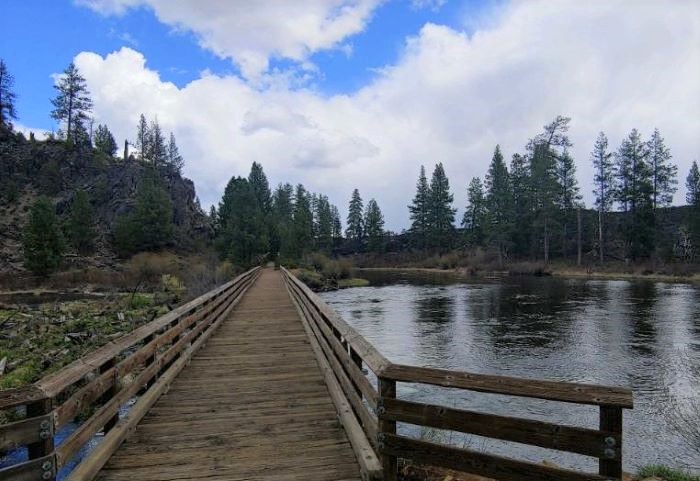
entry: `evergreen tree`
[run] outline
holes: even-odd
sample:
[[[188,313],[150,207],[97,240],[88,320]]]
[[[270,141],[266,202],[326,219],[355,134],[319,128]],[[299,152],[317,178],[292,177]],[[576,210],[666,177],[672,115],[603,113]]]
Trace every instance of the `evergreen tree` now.
[[[445,173],[442,163],[438,163],[433,172],[430,185],[430,192],[428,204],[429,220],[429,242],[432,247],[436,247],[442,249],[447,249],[451,248],[454,235],[454,217],[456,210],[452,208],[453,196],[450,192],[449,185],[449,181]]]
[[[564,147],[561,154],[556,157],[556,178],[559,190],[557,202],[561,215],[561,224],[563,229],[562,242],[562,252],[564,257],[567,257],[569,240],[568,235],[569,231],[568,227],[573,220],[573,214],[575,209],[580,206],[581,197],[579,190],[578,183],[575,176],[575,166],[574,161],[568,151],[568,148]]]
[[[678,169],[676,165],[670,164],[671,156],[670,150],[666,146],[664,141],[658,129],[655,129],[647,145],[649,167],[651,171],[652,197],[652,208],[656,211],[658,207],[664,207],[671,204],[673,196],[677,189],[677,173]]]
[[[428,236],[430,229],[429,216],[429,205],[431,194],[429,185],[426,176],[424,166],[421,166],[420,173],[416,188],[416,194],[409,208],[411,223],[410,231],[418,246],[423,249],[428,248]]]
[[[499,147],[497,144],[486,178],[486,206],[488,223],[486,229],[486,236],[489,244],[497,250],[499,262],[501,266],[507,256],[511,243],[511,237],[514,226],[513,209],[513,200],[508,171]]]
[[[80,189],[76,193],[73,199],[68,226],[69,238],[72,246],[81,253],[84,254],[91,252],[96,234],[94,226],[94,218],[93,210],[88,195],[84,190]]]
[[[158,122],[157,118],[151,122],[150,129],[150,148],[149,155],[151,162],[158,166],[167,164],[168,158],[168,152],[165,141],[165,138]]]
[[[315,205],[315,216],[316,229],[315,227],[316,244],[318,249],[325,252],[330,252],[333,246],[333,222],[331,206],[327,196],[323,195],[318,195]]]
[[[153,168],[147,168],[145,173],[138,187],[135,200],[134,213],[122,215],[117,221],[114,234],[116,247],[124,253],[130,253],[157,250],[171,243],[173,238],[174,231],[172,202],[168,193],[161,184],[159,177]]]
[[[654,242],[653,187],[652,174],[647,161],[649,156],[649,152],[646,144],[642,142],[637,130],[633,129],[621,145],[615,156],[617,185],[616,198],[627,214],[625,222],[624,235],[628,248],[628,254],[633,259],[648,256],[653,250]]]
[[[89,118],[89,114],[92,108],[92,101],[84,78],[72,61],[59,79],[55,87],[57,94],[56,98],[52,99],[52,103],[55,107],[51,114],[52,118],[58,121],[66,124],[65,134],[68,141],[77,144],[81,143],[79,136],[85,133],[84,124]]]
[[[150,158],[151,144],[151,133],[145,115],[141,114],[137,127],[136,138],[136,148],[139,152],[138,158],[141,160],[147,160]]]
[[[279,253],[282,258],[291,259],[294,254],[292,228],[294,205],[293,206],[294,188],[292,185],[288,184],[279,184],[272,197],[272,219],[271,242],[271,252],[276,255]]]
[[[591,157],[595,169],[594,180],[594,186],[595,204],[598,210],[598,234],[599,254],[600,262],[604,263],[605,247],[605,219],[607,212],[611,209],[614,198],[614,166],[612,160],[612,153],[608,152],[608,140],[604,133],[600,132],[596,141]]]
[[[14,84],[14,78],[11,73],[10,73],[4,60],[0,58],[0,128],[4,127],[11,131],[12,127],[12,120],[17,119],[16,109],[15,107],[16,95],[13,90]]]
[[[218,236],[219,228],[219,218],[217,210],[214,204],[210,208],[209,214],[209,218],[211,222],[215,237],[217,234]]]
[[[179,151],[174,135],[171,131],[169,138],[166,154],[167,164],[174,169],[177,173],[181,174],[184,166],[184,160],[182,156]]]
[[[339,245],[342,240],[342,226],[340,214],[337,207],[335,205],[331,205],[332,231],[333,246],[336,247]]]
[[[365,222],[365,231],[367,239],[367,245],[369,251],[378,253],[382,251],[384,247],[385,232],[384,231],[384,218],[380,209],[375,199],[371,199],[367,205],[364,218]]]
[[[509,179],[511,188],[514,217],[518,224],[518,228],[513,230],[512,236],[511,249],[514,255],[518,257],[525,257],[531,253],[532,226],[533,222],[532,215],[532,198],[531,191],[530,166],[527,157],[516,153],[512,157],[510,166]]]
[[[112,134],[106,125],[99,124],[95,132],[94,139],[94,144],[97,149],[105,154],[109,156],[114,156],[116,153],[118,148],[115,140]]]
[[[46,276],[57,270],[60,266],[64,249],[64,243],[54,205],[46,198],[40,196],[32,206],[22,240],[25,266],[35,275]]]
[[[355,252],[359,252],[362,248],[362,245],[364,238],[363,202],[360,196],[358,189],[354,189],[349,204],[349,210],[347,219],[346,236],[347,239],[352,242]]]
[[[485,239],[485,228],[487,214],[486,201],[483,185],[479,177],[475,177],[470,182],[467,193],[468,203],[463,216],[462,225],[464,229],[465,239],[468,245],[473,246],[478,246],[482,245]]]
[[[268,181],[261,165],[256,162],[253,162],[251,168],[248,178],[250,184],[261,208],[266,213],[269,211],[271,203],[271,194]]]
[[[697,161],[694,161],[686,179],[686,201],[690,207],[689,212],[688,227],[691,243],[691,247],[696,257],[700,257],[700,170]]]
[[[295,258],[300,258],[310,249],[313,239],[313,214],[311,210],[310,196],[302,184],[298,184],[295,191],[292,232],[292,251]]]

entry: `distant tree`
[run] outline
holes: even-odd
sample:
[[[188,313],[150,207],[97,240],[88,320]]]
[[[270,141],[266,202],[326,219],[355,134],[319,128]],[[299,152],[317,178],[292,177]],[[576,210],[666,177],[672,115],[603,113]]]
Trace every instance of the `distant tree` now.
[[[515,256],[523,257],[531,253],[532,223],[533,225],[532,212],[532,199],[530,169],[530,164],[527,157],[517,153],[512,156],[510,165],[509,180],[512,194],[513,216],[519,227],[513,230],[511,238],[511,250]]]
[[[64,243],[54,205],[46,197],[40,197],[31,207],[28,223],[25,227],[22,242],[25,266],[35,275],[46,276],[57,270],[61,263],[64,250]]]
[[[93,248],[96,234],[94,226],[94,213],[87,193],[83,190],[79,189],[74,196],[71,208],[69,220],[67,225],[70,242],[73,247],[83,254],[89,253]]]
[[[137,127],[136,140],[136,148],[139,152],[139,160],[147,160],[151,158],[151,132],[148,123],[144,114],[141,114]]]
[[[168,151],[166,146],[165,139],[157,118],[150,123],[150,149],[149,153],[151,162],[158,166],[166,164],[168,159]]]
[[[114,234],[116,246],[124,253],[131,253],[157,250],[171,243],[174,235],[173,213],[172,204],[168,193],[162,185],[160,179],[153,168],[147,168],[137,190],[134,209],[134,213],[122,215],[117,221]]]
[[[228,183],[219,209],[220,227],[217,245],[222,255],[233,263],[239,265],[248,266],[256,263],[261,255],[266,253],[268,248],[267,227],[264,220],[264,215],[253,190],[247,179],[239,177],[233,177]]]
[[[279,253],[284,259],[290,259],[295,255],[292,230],[294,209],[294,187],[288,183],[286,184],[279,184],[272,196],[272,230],[270,243],[271,245],[271,252],[275,255]]]
[[[63,185],[63,181],[59,164],[54,158],[41,165],[38,176],[38,183],[40,192],[44,195],[53,196],[59,193],[62,189]]]
[[[209,213],[209,218],[212,224],[215,236],[218,233],[219,223],[218,213],[215,205],[211,205]]]
[[[182,156],[179,151],[174,135],[171,131],[169,138],[169,140],[166,152],[166,161],[168,165],[174,169],[177,173],[181,174],[184,166],[184,160]]]
[[[59,78],[55,88],[57,91],[57,96],[51,101],[55,108],[50,115],[59,122],[64,122],[66,126],[65,134],[68,141],[76,144],[81,143],[80,134],[85,135],[84,123],[89,119],[89,114],[92,108],[92,101],[87,87],[86,82],[73,62],[71,62],[64,72]]]
[[[696,257],[700,255],[700,170],[697,161],[694,161],[686,179],[686,201],[690,207],[688,225],[691,241],[691,246]]]
[[[365,232],[367,240],[368,251],[377,253],[381,252],[384,248],[385,237],[384,226],[385,221],[381,211],[375,199],[371,199],[367,205],[364,218],[365,222]]]
[[[428,204],[429,220],[429,242],[431,246],[441,249],[448,249],[452,247],[452,243],[454,236],[454,218],[456,209],[452,208],[453,195],[450,191],[449,185],[449,181],[445,173],[442,163],[438,163],[435,167],[431,179]]]
[[[486,206],[488,223],[486,229],[486,237],[489,244],[496,248],[500,265],[502,265],[508,253],[511,243],[512,232],[514,228],[513,205],[513,200],[508,171],[498,144],[494,151],[493,157],[486,176]]]
[[[428,236],[430,228],[429,220],[430,218],[429,209],[430,195],[431,197],[430,189],[425,172],[424,166],[421,166],[420,173],[416,188],[416,194],[409,208],[411,223],[410,231],[418,246],[424,249],[428,247]]]
[[[594,186],[595,204],[598,210],[598,230],[599,258],[601,263],[604,263],[605,249],[605,220],[607,212],[611,209],[614,198],[614,189],[615,185],[614,170],[614,165],[612,161],[612,154],[608,150],[608,139],[604,133],[600,132],[596,141],[594,147],[591,157],[595,170],[594,179]]]
[[[652,193],[652,206],[655,212],[658,207],[664,207],[670,205],[673,199],[673,195],[677,190],[676,184],[678,184],[677,175],[678,169],[676,165],[670,164],[671,156],[670,150],[666,146],[664,141],[658,129],[655,129],[650,140],[647,142],[648,160],[651,175]]]
[[[112,134],[106,125],[99,124],[97,128],[94,135],[94,144],[97,149],[102,152],[109,156],[114,156],[116,153],[118,148],[115,140]]]
[[[478,246],[482,245],[485,239],[485,231],[487,220],[487,212],[486,199],[482,182],[479,177],[475,177],[470,182],[467,192],[468,202],[463,216],[462,225],[464,229],[465,239],[468,245],[473,246]]]
[[[0,58],[0,126],[12,131],[12,120],[17,119],[16,109],[15,107],[16,95],[13,89],[14,85],[14,78],[11,73],[10,73],[4,60]]]
[[[559,191],[557,202],[561,215],[561,223],[563,231],[562,236],[562,253],[565,258],[568,253],[569,235],[569,226],[573,219],[573,215],[576,208],[580,207],[582,198],[580,194],[577,180],[575,174],[576,170],[574,161],[569,152],[567,147],[564,147],[560,155],[556,156],[555,172]]]
[[[311,208],[310,196],[302,184],[296,186],[294,201],[292,236],[292,253],[297,259],[302,257],[309,250],[312,245],[313,237],[313,214]]]
[[[352,242],[355,251],[358,252],[362,249],[362,245],[364,237],[363,201],[359,193],[358,189],[354,189],[349,204],[349,210],[347,219],[346,236],[347,239]]]
[[[315,231],[316,241],[316,245],[319,250],[329,253],[333,246],[333,220],[331,206],[327,196],[323,195],[319,195],[316,200],[314,210],[314,217],[316,226]]]
[[[340,214],[337,207],[335,205],[331,205],[332,229],[333,246],[336,247],[341,242],[342,238],[342,226]]]
[[[647,144],[642,141],[637,130],[633,129],[628,136],[622,143],[615,156],[617,184],[616,197],[626,213],[624,235],[628,248],[628,255],[633,259],[647,256],[653,251],[654,241],[653,184],[652,173],[648,163],[649,152]]]
[[[265,213],[269,211],[271,204],[271,194],[268,180],[261,165],[257,162],[253,162],[251,168],[248,178],[248,180],[262,210]]]

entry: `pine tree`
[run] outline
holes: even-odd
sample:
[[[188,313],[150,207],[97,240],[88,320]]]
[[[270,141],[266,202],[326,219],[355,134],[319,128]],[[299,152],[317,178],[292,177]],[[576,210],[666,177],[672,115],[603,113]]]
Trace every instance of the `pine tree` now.
[[[94,144],[97,149],[105,154],[109,156],[114,156],[116,153],[118,148],[115,140],[112,134],[109,130],[107,126],[100,124],[97,128],[95,132],[94,139]]]
[[[428,204],[429,220],[429,244],[434,247],[444,250],[451,249],[454,236],[454,217],[456,210],[452,208],[453,196],[450,192],[449,185],[449,181],[445,173],[442,163],[438,163],[433,172],[430,185],[430,192]]]
[[[517,221],[518,225],[518,229],[513,229],[511,247],[514,256],[519,257],[524,257],[530,254],[532,250],[531,246],[533,218],[530,170],[530,166],[527,157],[516,153],[511,159],[509,177],[512,195],[512,201],[514,208],[514,217]]]
[[[302,184],[298,184],[295,191],[292,232],[292,252],[296,258],[301,258],[310,249],[313,239],[313,214],[311,210],[310,196]]]
[[[218,235],[219,225],[219,219],[217,210],[215,205],[212,205],[210,208],[209,214],[208,214],[214,233],[215,236]]]
[[[71,62],[54,87],[58,91],[56,98],[52,99],[52,103],[55,107],[51,114],[52,117],[59,122],[64,122],[66,126],[65,134],[68,141],[77,144],[81,143],[80,135],[85,133],[84,124],[89,118],[89,114],[92,108],[92,101],[84,79],[73,62]]]
[[[331,205],[332,231],[333,246],[336,247],[339,245],[342,240],[342,226],[340,214],[338,209],[335,205]]]
[[[115,243],[119,250],[126,254],[136,252],[157,250],[172,243],[174,231],[172,202],[168,193],[164,188],[154,168],[149,167],[142,178],[137,190],[134,209],[134,213],[122,215],[118,220],[114,231]]]
[[[171,131],[169,138],[166,157],[168,165],[179,174],[182,174],[182,170],[184,166],[184,160],[182,156],[179,151],[174,135]]]
[[[295,254],[294,249],[292,227],[293,223],[294,205],[293,201],[294,193],[294,186],[288,184],[279,184],[272,197],[272,219],[271,252],[275,255],[279,253],[282,258],[287,259],[292,259]]]
[[[137,127],[136,140],[136,147],[139,152],[138,158],[145,161],[151,159],[151,133],[145,115],[141,114]]]
[[[12,120],[17,119],[16,109],[15,107],[16,95],[13,90],[14,84],[14,78],[11,73],[10,73],[4,60],[0,58],[0,128],[4,127],[12,131]]]
[[[568,239],[569,225],[572,221],[574,210],[580,207],[581,196],[579,192],[578,183],[575,176],[575,166],[574,161],[569,152],[567,147],[564,147],[560,155],[556,156],[556,178],[559,190],[557,202],[561,215],[561,224],[563,229],[562,242],[562,252],[565,258],[568,252],[569,237]]]
[[[40,197],[32,206],[22,240],[25,266],[33,273],[40,276],[47,276],[58,269],[61,263],[64,249],[64,242],[59,225],[54,206],[47,198]]]
[[[79,252],[83,254],[89,253],[93,248],[96,234],[94,224],[94,218],[93,210],[88,195],[84,190],[80,189],[76,193],[73,199],[68,226],[69,238],[72,246]]]
[[[319,195],[316,201],[314,214],[316,227],[315,229],[316,245],[319,250],[329,253],[333,246],[333,222],[331,206],[327,196],[323,195]]]
[[[355,252],[361,251],[364,238],[364,236],[363,202],[359,193],[358,189],[354,189],[349,204],[349,210],[347,219],[346,236],[347,239],[352,242]]]
[[[168,158],[168,152],[162,130],[157,119],[151,122],[150,129],[150,159],[156,166],[166,165]]]
[[[428,247],[428,236],[430,228],[429,217],[430,188],[427,180],[424,167],[421,165],[420,173],[416,188],[416,194],[409,208],[411,223],[410,231],[416,243],[420,248],[425,249]]]
[[[700,257],[700,170],[697,161],[694,161],[686,179],[686,201],[690,207],[689,212],[688,227],[691,243],[691,247],[696,257]]]
[[[248,178],[250,184],[261,208],[263,212],[267,213],[269,211],[271,203],[271,194],[268,181],[261,165],[257,162],[253,162],[251,168]]]
[[[508,171],[499,147],[497,144],[486,178],[486,206],[488,223],[486,229],[486,236],[489,244],[496,248],[500,265],[502,265],[507,256],[511,245],[511,237],[514,226],[513,209],[513,200]]]
[[[623,206],[623,210],[627,213],[625,221],[624,236],[628,246],[628,253],[632,259],[648,256],[653,250],[654,242],[654,227],[652,174],[648,164],[649,151],[646,144],[642,142],[637,130],[633,129],[628,136],[622,143],[615,156],[617,185],[616,194],[617,201]]]
[[[595,204],[598,210],[598,232],[599,254],[600,262],[603,263],[605,254],[605,219],[607,212],[611,209],[614,198],[614,166],[612,160],[612,153],[608,152],[608,140],[604,133],[600,132],[596,141],[591,157],[595,169],[594,180],[594,186]]]
[[[471,180],[467,191],[468,203],[463,216],[462,225],[464,229],[466,243],[473,247],[479,246],[483,244],[485,237],[485,228],[487,212],[486,205],[486,200],[483,185],[479,177],[476,177]]]
[[[365,218],[365,230],[367,241],[368,251],[378,253],[383,251],[385,239],[384,225],[385,221],[381,211],[375,199],[371,199],[367,205],[364,218]]]
[[[669,163],[672,157],[670,151],[666,146],[664,141],[658,129],[655,129],[650,140],[647,142],[648,158],[649,167],[651,171],[652,195],[652,206],[655,212],[658,207],[664,207],[671,204],[673,196],[677,189],[677,166]]]

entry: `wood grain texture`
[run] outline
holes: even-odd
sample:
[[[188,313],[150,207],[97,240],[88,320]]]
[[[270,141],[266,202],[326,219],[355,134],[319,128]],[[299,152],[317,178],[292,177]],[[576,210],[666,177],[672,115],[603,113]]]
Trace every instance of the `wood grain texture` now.
[[[266,269],[204,347],[196,354],[133,430],[96,477],[101,480],[243,480],[360,480],[360,470],[347,437],[341,426],[304,328],[278,271]]]

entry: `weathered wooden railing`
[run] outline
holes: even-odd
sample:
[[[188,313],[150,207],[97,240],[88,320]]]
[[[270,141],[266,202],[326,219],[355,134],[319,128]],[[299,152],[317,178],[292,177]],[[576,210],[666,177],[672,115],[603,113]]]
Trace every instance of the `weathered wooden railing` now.
[[[444,467],[500,480],[522,481],[526,480],[573,481],[622,479],[622,411],[633,407],[632,392],[627,389],[561,382],[531,380],[394,364],[390,362],[300,281],[283,268],[288,288],[301,314],[332,396],[366,478],[394,481],[397,475],[397,458],[434,466]],[[424,384],[479,392],[599,406],[601,421],[597,430],[528,419],[482,413],[397,399],[396,382]],[[593,474],[523,461],[427,441],[397,434],[396,422],[475,435],[593,457],[599,459],[599,474]],[[377,389],[365,375],[362,366],[366,366],[375,374]]]
[[[259,268],[254,268],[231,281],[195,299],[109,343],[54,373],[25,388],[0,391],[0,410],[25,414],[23,419],[0,426],[0,452],[27,447],[27,460],[0,470],[0,480],[20,481],[41,479],[50,480],[99,432],[106,434],[68,475],[71,481],[92,479],[154,403],[167,389],[176,376],[224,319],[258,275]],[[55,434],[81,414],[88,417],[57,446],[54,442]],[[137,396],[137,400],[123,417],[119,414]],[[124,382],[126,375],[134,378],[129,382]]]

